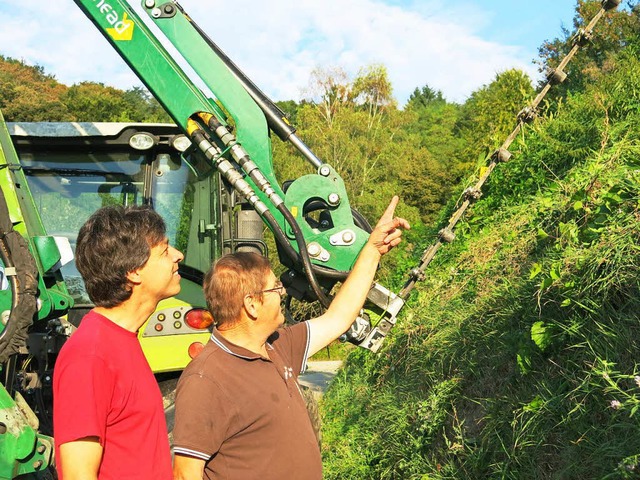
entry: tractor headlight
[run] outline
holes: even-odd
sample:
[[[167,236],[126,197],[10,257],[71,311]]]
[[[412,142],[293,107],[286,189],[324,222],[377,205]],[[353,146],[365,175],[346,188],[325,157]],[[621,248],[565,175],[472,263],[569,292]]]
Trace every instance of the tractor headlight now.
[[[186,151],[191,145],[191,141],[186,135],[181,134],[174,136],[171,140],[171,145],[178,151],[182,153]]]
[[[131,136],[129,140],[129,145],[134,149],[143,151],[148,150],[155,146],[157,142],[157,138],[151,134],[146,132],[140,132]]]

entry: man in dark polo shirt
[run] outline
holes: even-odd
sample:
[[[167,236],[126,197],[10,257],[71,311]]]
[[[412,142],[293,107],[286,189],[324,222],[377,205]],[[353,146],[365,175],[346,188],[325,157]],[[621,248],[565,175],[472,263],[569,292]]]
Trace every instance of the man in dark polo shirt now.
[[[360,311],[372,282],[381,256],[400,243],[402,230],[409,228],[407,221],[393,216],[399,198],[394,197],[364,246],[352,271],[326,312],[320,317],[283,329],[284,318],[279,303],[285,290],[273,273],[266,258],[250,253],[238,253],[225,256],[215,263],[204,282],[205,297],[217,323],[211,340],[185,370],[178,384],[174,433],[174,479],[277,480],[320,480],[322,476],[321,456],[315,436],[297,380],[299,373],[304,370],[307,358],[326,346],[347,330]]]

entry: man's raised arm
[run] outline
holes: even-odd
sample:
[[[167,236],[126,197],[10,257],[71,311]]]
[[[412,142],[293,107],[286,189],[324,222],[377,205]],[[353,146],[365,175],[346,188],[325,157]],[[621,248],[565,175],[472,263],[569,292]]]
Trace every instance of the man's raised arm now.
[[[368,241],[363,248],[352,270],[326,312],[318,318],[309,320],[310,341],[309,352],[309,357],[326,346],[346,331],[355,320],[365,302],[367,294],[370,289],[381,257],[401,242],[402,230],[411,228],[406,220],[393,216],[399,200],[395,195],[371,234]]]

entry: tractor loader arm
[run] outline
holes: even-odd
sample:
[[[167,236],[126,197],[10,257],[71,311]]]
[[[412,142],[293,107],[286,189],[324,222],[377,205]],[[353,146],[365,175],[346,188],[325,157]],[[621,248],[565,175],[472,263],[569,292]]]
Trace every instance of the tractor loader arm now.
[[[273,233],[277,243],[281,263],[290,269],[282,278],[289,293],[303,300],[318,300],[326,307],[329,303],[328,293],[335,283],[345,279],[368,238],[369,227],[359,214],[352,212],[343,181],[333,168],[316,157],[296,135],[283,114],[238,68],[175,1],[144,0],[137,11],[125,0],[74,0],[160,103],[192,142],[189,159],[193,169],[204,175],[213,169],[251,205]],[[270,130],[295,146],[317,172],[296,179],[285,189],[278,184],[273,167]],[[350,341],[361,344],[371,330],[368,319],[364,317],[347,334]],[[386,306],[394,302],[391,292],[383,287],[372,292],[377,304]],[[173,47],[170,54],[166,45]]]

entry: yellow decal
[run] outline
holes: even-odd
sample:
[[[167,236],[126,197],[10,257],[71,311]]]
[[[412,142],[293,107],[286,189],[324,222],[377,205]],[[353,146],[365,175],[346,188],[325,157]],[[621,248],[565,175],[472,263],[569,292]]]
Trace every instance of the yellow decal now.
[[[297,217],[298,209],[296,206],[292,206],[291,208],[291,212],[294,217]]]
[[[114,41],[129,41],[132,39],[134,28],[134,22],[128,18],[127,14],[124,12],[122,20],[118,21],[114,23],[114,27],[106,29],[107,33],[112,37]]]

